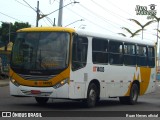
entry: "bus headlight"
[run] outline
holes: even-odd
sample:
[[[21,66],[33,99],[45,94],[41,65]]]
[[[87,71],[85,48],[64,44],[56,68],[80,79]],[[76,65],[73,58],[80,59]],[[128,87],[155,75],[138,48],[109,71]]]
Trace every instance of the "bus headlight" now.
[[[11,78],[10,80],[15,86],[19,87],[20,86],[19,83],[15,82],[17,81]]]
[[[67,78],[61,81],[52,87],[56,89],[66,84],[67,83],[69,83],[69,78]]]

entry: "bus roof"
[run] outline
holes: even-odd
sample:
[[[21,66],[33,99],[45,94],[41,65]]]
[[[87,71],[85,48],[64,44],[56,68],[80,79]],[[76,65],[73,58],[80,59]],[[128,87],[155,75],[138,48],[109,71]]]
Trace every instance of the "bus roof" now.
[[[127,38],[123,37],[116,35],[118,36],[113,36],[99,33],[95,33],[83,30],[75,30],[71,28],[61,27],[34,27],[32,28],[26,28],[18,30],[17,32],[33,32],[38,31],[36,32],[41,31],[41,32],[44,31],[64,31],[72,33],[75,32],[80,35],[84,36],[88,36],[93,37],[105,39],[112,40],[127,42],[135,43],[135,44],[150,45],[155,46],[155,42],[150,40],[145,40],[139,39]]]
[[[73,33],[71,32],[75,32],[75,30],[71,28],[61,27],[34,27],[32,28],[24,28],[17,31],[18,32],[35,32],[42,31],[40,32],[45,31],[67,31]]]
[[[131,38],[123,37],[116,35],[118,36],[113,36],[99,33],[95,33],[82,30],[78,30],[76,31],[77,33],[78,34],[82,36],[88,36],[98,38],[100,38],[108,40],[113,40],[127,42],[137,44],[148,45],[155,46],[156,44],[156,42],[154,41],[149,40],[135,39]]]

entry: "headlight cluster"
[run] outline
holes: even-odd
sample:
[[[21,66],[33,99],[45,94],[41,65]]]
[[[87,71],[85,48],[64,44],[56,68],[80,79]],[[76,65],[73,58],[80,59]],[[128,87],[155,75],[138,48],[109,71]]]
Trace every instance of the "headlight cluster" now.
[[[11,78],[10,77],[10,81],[16,86],[19,87],[20,86],[18,82],[17,84],[17,81]]]
[[[69,83],[69,78],[67,78],[61,81],[52,87],[56,89],[66,84],[67,83]]]

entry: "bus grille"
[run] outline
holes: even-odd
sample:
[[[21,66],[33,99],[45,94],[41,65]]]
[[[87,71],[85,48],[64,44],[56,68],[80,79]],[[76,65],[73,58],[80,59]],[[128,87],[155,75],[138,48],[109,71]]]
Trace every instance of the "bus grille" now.
[[[26,80],[48,80],[55,77],[56,75],[43,76],[37,75],[39,76],[35,75],[29,75],[19,74],[19,76]]]
[[[21,90],[25,95],[32,96],[46,96],[44,97],[49,96],[50,96],[52,92],[42,92],[39,94],[32,94],[31,91]]]

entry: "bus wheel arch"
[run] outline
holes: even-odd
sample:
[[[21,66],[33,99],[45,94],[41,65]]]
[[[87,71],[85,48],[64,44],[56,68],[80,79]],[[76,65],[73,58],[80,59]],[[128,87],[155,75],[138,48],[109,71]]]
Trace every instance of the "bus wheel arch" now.
[[[100,97],[100,85],[99,81],[94,79],[94,80],[91,81],[88,86],[87,94],[86,103],[87,107],[94,107],[97,101],[99,101]]]

